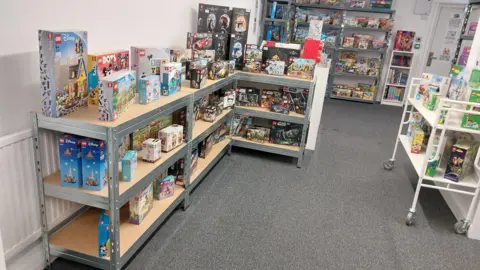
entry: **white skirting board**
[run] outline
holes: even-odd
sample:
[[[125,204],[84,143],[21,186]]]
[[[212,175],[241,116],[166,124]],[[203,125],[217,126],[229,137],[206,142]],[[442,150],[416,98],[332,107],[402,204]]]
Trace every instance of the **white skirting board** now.
[[[308,138],[306,146],[306,149],[314,151],[316,146],[317,139],[319,132],[324,102],[330,67],[330,62],[327,67],[317,67],[315,70],[315,75],[317,79],[315,88],[315,92],[311,110],[310,115],[310,125],[308,133]]]

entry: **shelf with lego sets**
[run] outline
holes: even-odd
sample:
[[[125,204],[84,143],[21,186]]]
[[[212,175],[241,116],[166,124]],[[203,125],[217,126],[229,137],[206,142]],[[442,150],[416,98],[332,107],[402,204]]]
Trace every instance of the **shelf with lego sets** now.
[[[217,116],[215,121],[213,122],[208,122],[201,120],[196,121],[193,128],[192,141],[192,145],[194,146],[199,143],[203,140],[209,135],[213,132],[221,125],[225,122],[227,118],[231,118],[233,111],[232,109],[225,109],[221,114]]]
[[[232,136],[232,142],[233,146],[251,149],[266,152],[282,155],[293,157],[298,157],[299,153],[301,152],[301,148],[299,146],[295,146],[275,144],[267,142],[263,143],[256,142],[242,138],[244,137]]]
[[[283,121],[293,123],[303,124],[305,121],[305,115],[300,114],[293,112],[291,112],[287,115],[280,113],[271,112],[269,109],[260,107],[255,107],[235,106],[235,113],[241,115],[262,118],[272,120]]]

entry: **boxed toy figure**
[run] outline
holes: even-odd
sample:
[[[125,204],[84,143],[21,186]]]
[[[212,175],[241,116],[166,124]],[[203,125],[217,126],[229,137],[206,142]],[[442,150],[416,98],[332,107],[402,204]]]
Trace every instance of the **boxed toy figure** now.
[[[244,54],[245,46],[247,39],[245,34],[231,34],[230,43],[229,56],[229,60],[235,60],[235,68],[240,70],[243,68],[244,60]]]
[[[280,76],[284,75],[285,67],[285,62],[281,61],[267,60],[264,70],[265,70],[267,74],[271,75],[275,75]]]
[[[271,112],[280,113],[288,115],[290,111],[290,106],[288,101],[286,97],[284,95],[284,97],[280,99],[273,99],[270,105],[270,110]]]
[[[153,206],[153,183],[151,183],[134,197],[130,199],[129,205],[129,209],[130,213],[129,220],[130,223],[139,225],[145,218]]]
[[[214,106],[210,106],[205,109],[203,117],[203,120],[209,122],[214,122],[216,118],[216,107]]]
[[[154,182],[155,186],[154,187],[154,198],[157,200],[162,200],[173,196],[174,194],[174,187],[175,177],[170,175],[168,175],[161,179]]]
[[[197,28],[197,32],[230,32],[231,19],[232,15],[230,7],[211,5],[199,3],[198,13]]]
[[[261,65],[261,61],[252,59],[246,59],[245,62],[243,70],[249,72],[256,73],[260,73],[262,64]]]
[[[99,119],[105,121],[113,121],[117,119],[121,113],[125,112],[130,105],[134,103],[137,90],[136,86],[135,71],[123,71],[106,77],[100,82],[99,103],[98,109],[100,114]]]
[[[313,75],[315,68],[315,64],[317,63],[313,60],[311,59],[297,58],[293,58],[293,57],[289,59],[289,61],[287,75],[289,76],[302,78],[307,79],[313,79]]]
[[[227,61],[228,63],[228,74],[230,75],[234,75],[235,69],[235,60],[229,60]]]
[[[424,139],[425,135],[424,131],[422,129],[419,125],[415,125],[417,126],[413,126],[412,131],[412,138],[411,149],[411,153],[415,153],[418,154],[421,152]]]
[[[129,50],[121,50],[115,51],[91,54],[88,55],[88,87],[89,99],[88,97],[89,104],[94,105],[98,104],[99,82],[107,76],[111,75],[116,72],[129,69]]]
[[[133,151],[128,151],[122,159],[122,180],[125,181],[129,182],[133,179],[137,165],[137,151],[131,150]]]
[[[233,121],[233,136],[237,136],[244,137],[246,134],[248,129],[252,126],[253,122],[253,120],[251,117],[239,115],[235,115]]]
[[[214,33],[213,37],[213,41],[215,53],[215,61],[223,61],[227,60],[227,53],[228,47],[227,49],[229,36],[227,33],[223,32],[218,32],[220,33]]]
[[[295,49],[278,47],[271,47],[265,46],[263,49],[262,58],[262,62],[266,64],[267,60],[281,61],[285,62],[285,68],[284,73],[288,72],[287,71],[287,65],[290,58],[290,57],[294,57],[296,58],[300,57],[300,51],[299,49]]]
[[[108,178],[108,155],[105,143],[102,141],[91,139],[85,139],[81,141],[82,151],[82,168],[83,188],[91,190],[102,190]]]
[[[40,64],[41,97],[42,103],[42,112],[45,116],[52,117],[60,117],[73,112],[88,105],[87,66],[87,31],[72,32],[68,31],[64,32],[58,32],[39,30],[38,33],[39,42]]]
[[[207,81],[207,77],[208,71],[207,66],[200,66],[190,69],[190,87],[196,89],[200,89],[206,85]]]
[[[214,135],[212,134],[202,141],[200,146],[199,147],[199,157],[202,158],[206,158],[210,152],[213,146],[214,140]]]
[[[143,78],[140,78],[140,82],[138,91],[139,93],[139,103],[142,104],[148,104],[159,99],[161,94],[159,93],[161,92],[160,85],[160,80],[159,76],[155,75],[150,75]]]
[[[235,91],[233,90],[221,90],[221,97],[223,97],[223,108],[233,108],[233,107],[235,104]]]
[[[259,106],[260,94],[260,90],[255,88],[240,88],[238,89],[237,90],[237,94],[236,105],[239,106],[252,106],[254,107]]]
[[[133,47],[132,45],[130,53],[131,69],[132,70],[136,71],[137,89],[139,88],[140,79],[149,75],[159,75],[161,65],[165,64],[170,62],[170,50],[165,48],[161,48]]]
[[[262,90],[261,100],[260,107],[265,108],[270,108],[273,101],[276,100],[278,101],[283,100],[283,96],[281,92],[282,91],[268,90]]]
[[[226,78],[228,75],[228,62],[226,61],[220,61],[218,62],[213,62],[208,64],[208,76],[210,80],[218,80],[216,79]]]
[[[161,158],[162,142],[164,142],[160,139],[156,139],[150,138],[148,139],[142,143],[142,160],[153,163],[160,159]]]
[[[192,59],[193,61],[197,61],[206,60],[207,63],[214,62],[215,59],[215,55],[216,51],[214,50],[193,50],[193,54]]]
[[[74,187],[78,188],[82,186],[82,172],[81,139],[75,136],[65,134],[59,137],[59,158],[61,181],[61,185],[68,187]]]
[[[284,90],[284,94],[288,100],[290,105],[290,109],[291,111],[295,111],[296,113],[305,115],[307,107],[309,94],[309,89],[307,88],[302,88],[284,87],[283,92]]]
[[[299,146],[302,133],[303,125],[290,123],[285,122],[273,121],[272,126],[270,139],[270,143],[272,143],[284,145],[288,145]]]
[[[166,96],[172,95],[179,91],[180,91],[181,87],[182,77],[181,71],[182,67],[181,68],[181,63],[168,63],[162,66],[161,81],[161,95]]]
[[[159,137],[162,141],[162,145],[161,150],[165,152],[168,152],[175,148],[183,143],[183,126],[177,125],[173,125],[159,131]]]
[[[187,116],[186,118],[187,112],[187,108],[185,107],[183,108],[178,110],[173,113],[173,124],[177,125],[182,126],[183,138],[183,141],[187,141],[188,139],[188,135],[187,130],[183,128],[187,126]],[[157,134],[158,136],[158,131]],[[181,141],[180,144],[182,143]]]
[[[195,33],[188,32],[187,35],[187,41],[186,48],[192,50],[192,52],[195,50],[212,50],[214,49],[213,42],[213,37],[212,33],[203,32]]]
[[[109,256],[110,244],[110,221],[108,213],[106,210],[101,210],[101,212],[98,224],[98,249],[99,247],[98,255],[100,258],[104,258]]]
[[[455,182],[459,182],[471,172],[473,167],[473,162],[475,158],[478,148],[478,143],[471,141],[467,141],[459,140],[452,148],[452,149],[445,173],[444,178]]]
[[[248,35],[249,22],[250,16],[250,10],[248,9],[237,8],[233,8],[232,15],[231,34],[241,34]]]

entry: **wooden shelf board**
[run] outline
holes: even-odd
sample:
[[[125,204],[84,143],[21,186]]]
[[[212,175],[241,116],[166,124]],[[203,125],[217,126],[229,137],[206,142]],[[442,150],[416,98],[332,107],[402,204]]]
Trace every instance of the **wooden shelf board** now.
[[[310,83],[313,80],[311,79],[303,79],[303,78],[287,76],[288,75],[281,76],[271,75],[263,73],[255,73],[240,71],[237,72],[237,74],[247,74],[253,76],[260,76],[267,77],[275,79],[275,78],[279,78],[291,80],[296,80]]]
[[[192,173],[190,179],[191,179],[190,184],[198,180],[198,177],[209,165],[231,141],[230,139],[224,139],[224,140],[218,143],[213,146],[210,152],[206,157],[207,158],[198,158],[197,165],[195,172]]]
[[[214,80],[207,79],[205,86],[204,86],[200,89],[191,88],[190,85],[190,81],[188,80],[184,80],[182,83],[182,91],[190,93],[194,93],[218,83],[222,82],[224,80],[229,79],[227,78],[229,77],[225,78]],[[234,75],[229,75],[232,76]]]
[[[232,111],[232,109],[224,109],[221,115],[216,116],[216,120],[213,122],[208,122],[201,120],[195,122],[195,125],[192,132],[192,140],[193,140],[199,136],[205,131],[209,129],[211,126],[215,125],[218,121],[222,120],[223,117]]]
[[[100,209],[92,208],[48,238],[51,245],[63,248],[96,257],[98,257],[98,222],[100,215]],[[140,225],[132,224],[128,222],[129,214],[129,210],[125,207],[121,209],[120,234],[120,253],[122,257],[141,235],[146,232],[149,227],[154,223],[177,198],[183,194],[185,188],[175,185],[174,196],[160,201],[154,199],[154,204],[152,209]]]
[[[145,162],[141,158],[141,152],[138,152],[137,168],[136,168],[134,177],[131,182],[119,181],[119,195],[121,195],[140,181],[147,175],[164,162],[179,151],[184,147],[186,147],[186,143],[166,153],[162,151],[161,159],[154,163]],[[54,185],[67,189],[71,189],[73,187],[62,187],[60,181],[60,173],[59,171],[50,175],[43,179],[44,183]],[[96,191],[79,188],[77,189],[86,193],[102,197],[108,198],[108,187],[105,185],[101,191]]]
[[[236,106],[234,107],[241,108],[247,110],[257,111],[261,112],[275,114],[273,115],[283,116],[283,114],[272,112],[269,109],[260,107],[252,107],[240,106]],[[305,118],[305,115],[299,114],[295,112],[291,111],[289,111],[291,112],[287,115],[284,116],[303,118],[301,119]]]
[[[254,144],[257,144],[266,146],[279,148],[294,151],[300,151],[300,147],[298,146],[283,145],[270,143],[268,142],[262,143],[251,141],[241,137],[235,136],[231,138],[237,141],[242,141]]]

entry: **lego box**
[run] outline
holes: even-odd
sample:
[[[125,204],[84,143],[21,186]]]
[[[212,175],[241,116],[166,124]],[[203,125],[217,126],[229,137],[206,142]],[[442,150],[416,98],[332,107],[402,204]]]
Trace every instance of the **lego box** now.
[[[228,76],[228,62],[226,61],[221,61],[217,62],[212,62],[208,64],[208,78],[211,80],[215,80],[225,78]]]
[[[132,47],[130,52],[131,70],[136,71],[137,88],[139,88],[140,79],[149,75],[159,75],[161,66],[163,64],[170,63],[170,50],[166,48],[140,47]]]
[[[196,89],[200,89],[206,85],[207,81],[208,70],[206,66],[198,66],[200,67],[195,67],[191,69],[190,70],[190,87]]]
[[[114,51],[91,54],[88,55],[88,90],[89,96],[88,100],[90,105],[98,105],[99,84],[101,80],[108,76],[120,71],[125,71],[129,70],[129,50],[117,50],[119,51]]]
[[[125,181],[129,182],[133,179],[137,165],[137,151],[131,150],[132,151],[128,151],[122,159],[122,180]]]
[[[302,133],[303,125],[277,121],[273,121],[272,126],[270,139],[270,143],[285,145],[299,146]]]
[[[218,61],[227,60],[228,42],[229,36],[228,34],[224,32],[219,32],[221,33],[214,33],[213,36],[213,41],[215,53],[215,61]]]
[[[451,148],[450,158],[447,163],[447,167],[445,173],[444,178],[455,182],[459,182],[463,179],[472,171],[474,159],[475,159],[478,148],[478,143],[471,141],[459,141]]]
[[[58,138],[59,146],[59,159],[61,179],[61,185],[68,187],[74,187],[78,188],[82,186],[82,170],[81,143],[81,139],[75,136],[69,135],[63,135]]]
[[[136,92],[137,92],[135,75],[135,71],[123,71],[106,77],[100,84],[99,101],[99,105],[98,107],[100,115],[99,119],[105,121],[115,121],[121,114],[127,110],[129,106],[135,102]]]
[[[470,114],[464,114],[462,120],[461,126],[465,128],[476,130],[480,130],[480,115]],[[480,94],[480,89],[471,89],[470,98],[469,97],[469,102],[480,103]],[[468,105],[465,110],[470,110],[478,112],[480,109],[480,104],[479,105],[479,106],[475,106],[471,108],[473,106]]]
[[[153,182],[140,192],[134,197],[130,199],[129,206],[130,213],[129,220],[130,223],[139,225],[145,218],[153,206]]]
[[[41,98],[42,108],[42,113],[46,116],[54,118],[64,116],[88,105],[87,64],[88,59],[87,48],[87,31],[81,31],[75,32],[71,31],[57,32],[54,31],[38,30],[40,62]]]
[[[160,79],[160,77],[156,75],[150,75],[143,78],[140,78],[140,82],[138,91],[139,95],[139,103],[142,104],[148,104],[159,99],[161,94]]]
[[[232,11],[232,16],[231,33],[234,34],[244,34],[247,39],[249,25],[250,13],[250,9],[237,8],[233,8]]]
[[[262,61],[262,51],[259,47],[259,46],[252,44],[246,44],[245,55],[245,59],[250,59]]]
[[[244,65],[243,70],[248,72],[255,73],[260,73],[262,64],[261,61],[253,59],[246,59]]]
[[[300,57],[300,50],[296,49],[277,47],[271,47],[265,46],[263,49],[262,58],[262,62],[266,64],[267,60],[281,61],[285,62],[285,68],[284,73],[287,73],[288,66],[289,60],[291,57],[298,58]]]
[[[101,213],[98,224],[98,255],[100,258],[104,258],[109,256],[110,244],[110,221],[108,213],[106,210],[102,210]]]
[[[283,76],[285,71],[285,62],[281,61],[267,60],[264,69],[268,75],[272,75]]]
[[[225,6],[208,5],[208,4],[199,3],[197,25],[197,32],[229,32],[230,30],[232,12],[230,8]]]
[[[162,66],[161,79],[161,95],[166,96],[172,95],[181,90],[181,86],[182,78],[182,70],[181,63],[168,63]]]
[[[168,152],[175,148],[183,143],[183,126],[177,125],[173,125],[159,131],[159,137],[162,141],[162,145],[161,150],[165,152]]]
[[[229,59],[230,60],[235,60],[235,69],[239,69],[240,70],[243,68],[244,60],[245,47],[247,39],[245,34],[231,34],[230,38]]]
[[[83,188],[91,190],[102,190],[104,186],[108,180],[108,155],[105,143],[102,141],[91,139],[85,139],[81,141],[82,155],[82,168]]]
[[[288,76],[297,77],[305,79],[313,79],[313,75],[315,68],[316,63],[315,60],[309,59],[299,58],[295,58],[293,57],[289,59],[287,74]]]
[[[157,200],[162,200],[173,196],[174,194],[174,187],[175,177],[170,175],[156,181],[155,180],[154,197]]]
[[[160,159],[161,157],[162,141],[163,140],[150,138],[148,139],[142,143],[142,160],[153,163]]]
[[[286,97],[290,105],[290,110],[295,112],[299,114],[305,115],[306,110],[307,108],[309,93],[309,89],[307,88],[302,88],[284,87],[284,94]]]
[[[213,38],[213,34],[212,33],[204,32],[200,32],[196,33],[188,32],[187,35],[187,41],[186,48],[192,50],[214,50]]]
[[[417,154],[421,153],[422,149],[423,142],[424,140],[425,134],[421,127],[418,125],[417,125],[412,128],[412,136],[411,149],[411,153],[415,153]]]

